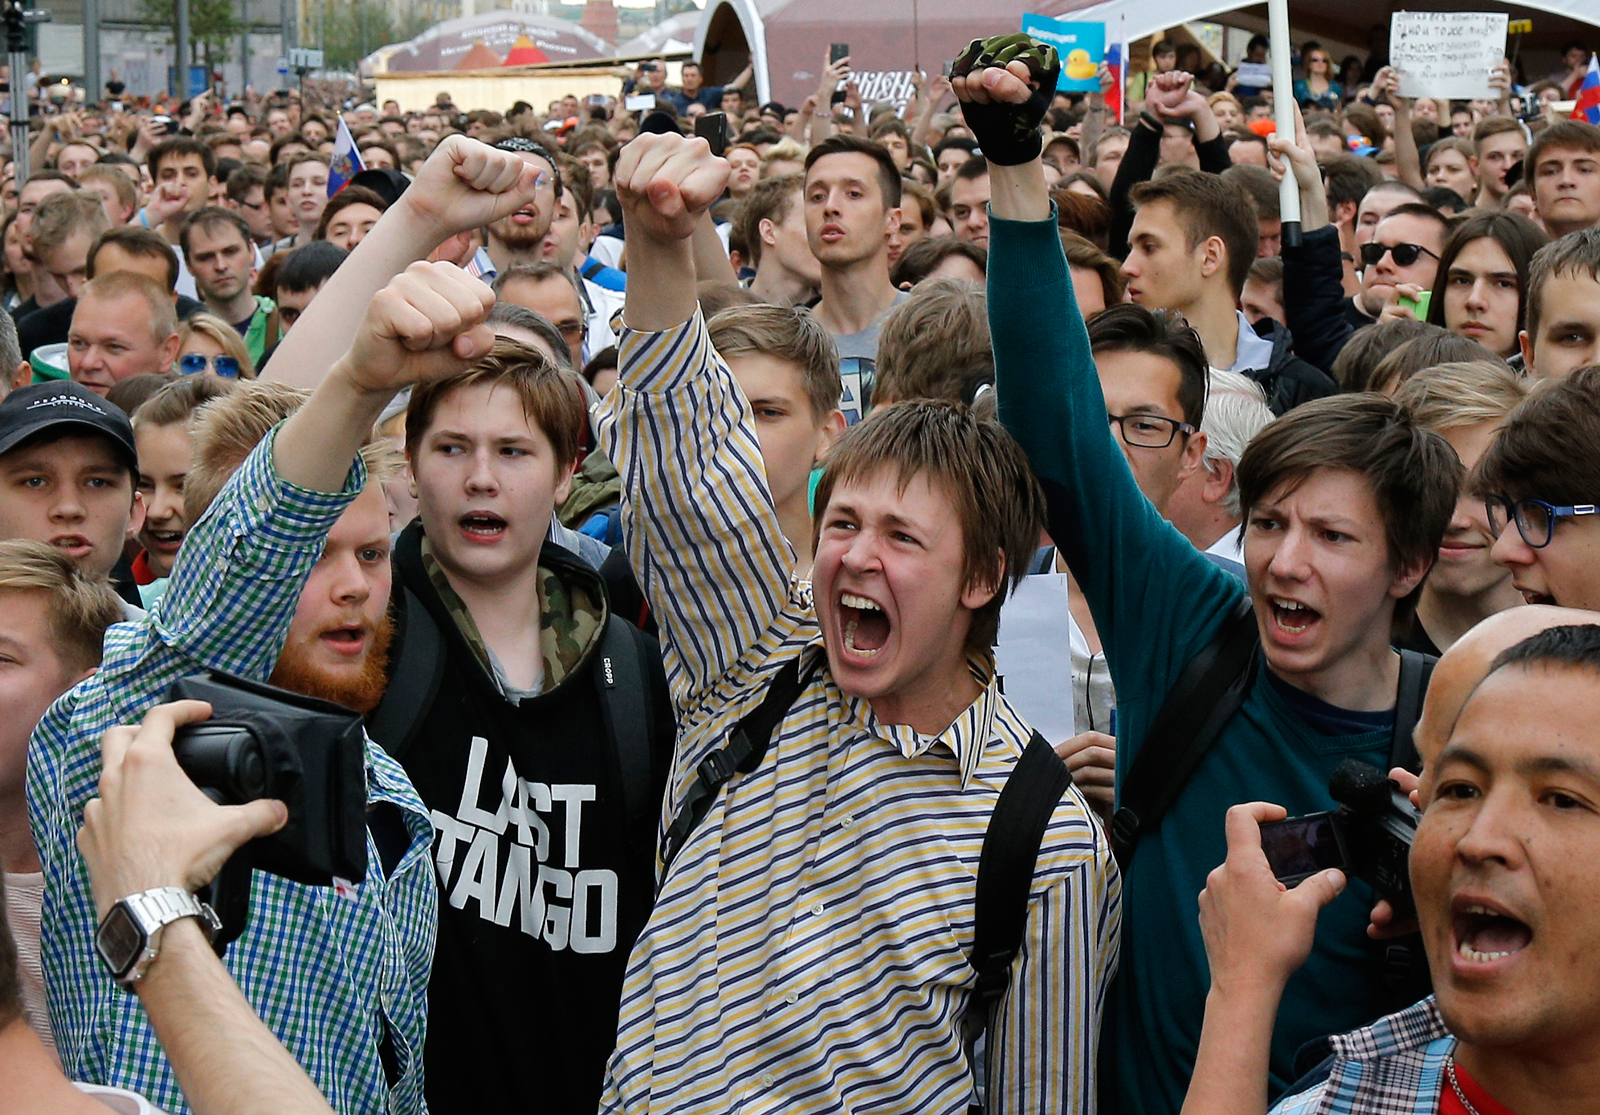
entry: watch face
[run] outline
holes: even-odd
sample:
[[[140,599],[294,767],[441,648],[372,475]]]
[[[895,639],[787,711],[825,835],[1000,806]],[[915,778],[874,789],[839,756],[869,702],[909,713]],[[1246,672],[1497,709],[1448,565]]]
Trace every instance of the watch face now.
[[[110,910],[96,934],[96,947],[101,957],[114,976],[120,976],[130,969],[145,946],[145,937],[127,909],[122,903],[118,903]]]

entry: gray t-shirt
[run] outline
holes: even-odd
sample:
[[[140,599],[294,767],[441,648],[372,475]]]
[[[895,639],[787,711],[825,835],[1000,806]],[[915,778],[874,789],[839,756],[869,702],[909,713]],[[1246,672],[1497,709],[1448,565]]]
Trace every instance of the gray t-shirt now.
[[[833,335],[841,358],[861,357],[875,361],[882,324],[889,311],[911,297],[908,291],[896,291],[893,303],[867,328],[857,333],[845,335]]]

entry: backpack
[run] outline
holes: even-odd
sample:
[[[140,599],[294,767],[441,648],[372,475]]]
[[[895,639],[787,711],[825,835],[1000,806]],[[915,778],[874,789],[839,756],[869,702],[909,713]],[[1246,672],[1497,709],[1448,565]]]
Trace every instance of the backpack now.
[[[654,825],[650,818],[660,807],[652,794],[652,760],[650,743],[655,734],[655,710],[647,692],[644,636],[617,615],[609,613],[592,673],[610,746],[617,754],[626,811],[631,823]],[[428,609],[409,587],[400,586],[399,653],[381,702],[367,717],[368,734],[394,759],[401,762],[415,741],[422,722],[437,695],[445,669],[445,640]]]
[[[1035,731],[1000,793],[983,840],[976,881],[974,942],[968,961],[978,974],[963,1021],[969,1060],[992,1023],[997,1006],[1010,984],[1010,966],[1021,948],[1026,925],[1028,899],[1040,845],[1057,804],[1072,782],[1069,770],[1042,735]],[[773,732],[820,667],[824,656],[815,655],[802,674],[800,655],[781,666],[758,706],[734,725],[726,745],[711,752],[699,765],[681,807],[665,833],[662,846],[663,874],[734,773],[754,771],[764,756]],[[981,1115],[983,1104],[977,1101],[969,1107],[969,1115]]]

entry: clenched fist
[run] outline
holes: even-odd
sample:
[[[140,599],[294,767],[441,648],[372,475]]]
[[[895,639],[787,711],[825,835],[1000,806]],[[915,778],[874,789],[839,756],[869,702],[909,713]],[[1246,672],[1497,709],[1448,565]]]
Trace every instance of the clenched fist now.
[[[730,174],[725,159],[712,155],[706,141],[677,134],[645,134],[639,136],[622,148],[613,177],[628,236],[638,232],[660,241],[686,240],[693,234],[696,218],[721,196]]]
[[[494,336],[484,321],[495,300],[491,288],[455,265],[441,262],[415,262],[377,293],[367,308],[345,361],[349,379],[365,393],[392,393],[410,385],[460,371],[490,350]]]

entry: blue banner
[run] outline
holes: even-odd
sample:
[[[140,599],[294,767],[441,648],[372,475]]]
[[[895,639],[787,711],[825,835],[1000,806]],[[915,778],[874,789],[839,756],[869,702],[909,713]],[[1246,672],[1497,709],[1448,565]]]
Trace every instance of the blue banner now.
[[[1022,15],[1021,30],[1041,42],[1054,46],[1061,57],[1062,71],[1057,90],[1065,92],[1090,92],[1099,91],[1098,68],[1105,59],[1106,38],[1105,24],[1097,22],[1070,22],[1030,13]]]

